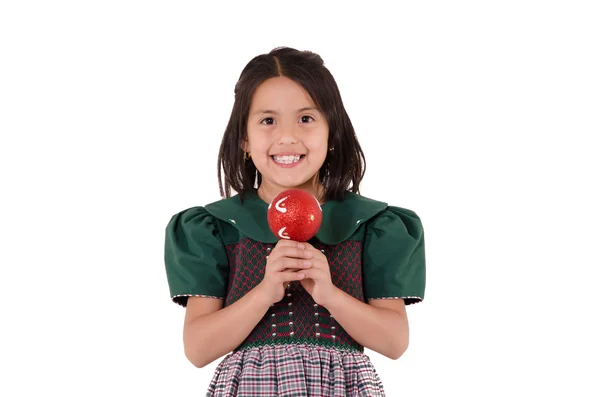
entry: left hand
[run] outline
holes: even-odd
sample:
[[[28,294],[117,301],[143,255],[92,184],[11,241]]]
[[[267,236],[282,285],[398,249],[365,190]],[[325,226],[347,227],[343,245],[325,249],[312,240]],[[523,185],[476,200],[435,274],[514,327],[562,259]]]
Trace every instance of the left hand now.
[[[319,250],[315,248],[309,243],[303,242],[305,249],[311,252],[312,256],[309,260],[313,265],[308,269],[304,269],[297,271],[300,273],[304,273],[305,277],[299,281],[302,286],[312,297],[315,303],[326,307],[333,297],[337,289],[332,283],[330,269],[326,256]]]

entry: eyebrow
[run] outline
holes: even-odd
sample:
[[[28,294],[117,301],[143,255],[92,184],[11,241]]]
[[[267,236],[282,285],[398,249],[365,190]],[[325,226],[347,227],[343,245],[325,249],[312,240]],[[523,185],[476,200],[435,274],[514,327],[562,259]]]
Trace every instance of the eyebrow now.
[[[272,114],[276,115],[280,114],[277,111],[268,109],[259,109],[252,114],[253,116],[259,114]],[[313,107],[304,107],[299,109],[296,111],[299,113],[306,111],[313,110],[318,110],[317,108]]]

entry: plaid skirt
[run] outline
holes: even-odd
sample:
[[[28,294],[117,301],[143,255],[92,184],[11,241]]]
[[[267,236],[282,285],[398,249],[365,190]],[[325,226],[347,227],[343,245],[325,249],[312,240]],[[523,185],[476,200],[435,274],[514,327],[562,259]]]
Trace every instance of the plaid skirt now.
[[[383,386],[375,369],[368,356],[360,352],[350,352],[310,345],[279,345],[254,347],[231,353],[220,362],[210,383],[206,397],[253,397],[257,396],[272,397],[385,397]]]

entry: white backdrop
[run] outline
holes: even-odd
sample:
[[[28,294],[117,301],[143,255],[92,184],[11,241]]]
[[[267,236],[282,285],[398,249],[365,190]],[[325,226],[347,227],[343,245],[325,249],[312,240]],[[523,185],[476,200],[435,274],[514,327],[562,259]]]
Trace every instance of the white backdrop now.
[[[592,1],[416,2],[391,3],[305,2],[180,2],[124,1],[3,1],[0,6],[0,158],[2,178],[0,285],[2,322],[0,344],[2,396],[91,396],[203,396],[216,364],[197,370],[184,357],[182,343],[183,309],[170,302],[163,260],[164,229],[172,213],[219,199],[216,172],[217,149],[233,103],[233,87],[242,69],[252,57],[283,45],[319,52],[334,75],[368,160],[362,194],[416,211],[423,220],[426,236],[428,279],[425,303],[410,307],[411,347],[397,362],[369,351],[390,396],[599,396],[598,251],[600,213],[598,189],[600,113],[600,16]]]

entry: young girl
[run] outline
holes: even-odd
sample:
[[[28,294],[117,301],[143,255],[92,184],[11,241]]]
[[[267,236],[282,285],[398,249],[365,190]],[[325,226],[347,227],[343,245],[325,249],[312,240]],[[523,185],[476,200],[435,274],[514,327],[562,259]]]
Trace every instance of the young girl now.
[[[219,186],[224,199],[204,206],[190,208],[173,216],[166,229],[165,263],[172,300],[185,307],[184,338],[185,355],[196,367],[202,367],[223,356],[210,384],[207,396],[384,396],[383,386],[369,358],[364,353],[365,347],[393,359],[399,358],[408,347],[409,331],[405,306],[423,300],[425,287],[425,261],[423,228],[419,218],[413,211],[359,196],[359,185],[364,173],[364,157],[334,79],[317,54],[286,48],[279,48],[252,59],[244,69],[235,88],[235,100],[219,153]],[[280,240],[270,231],[267,221],[267,205],[280,191],[297,187],[310,192],[322,202],[323,222],[318,234],[308,242]]]

